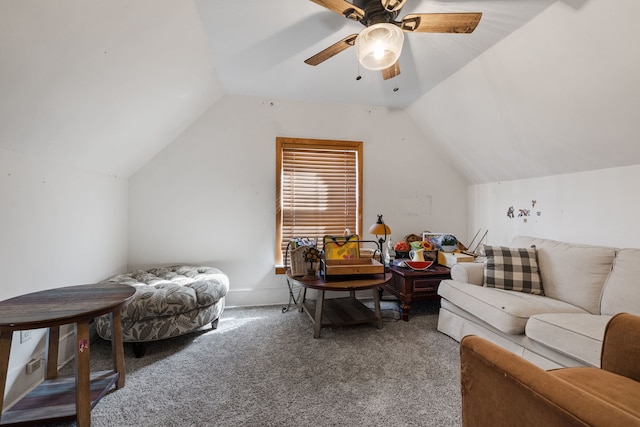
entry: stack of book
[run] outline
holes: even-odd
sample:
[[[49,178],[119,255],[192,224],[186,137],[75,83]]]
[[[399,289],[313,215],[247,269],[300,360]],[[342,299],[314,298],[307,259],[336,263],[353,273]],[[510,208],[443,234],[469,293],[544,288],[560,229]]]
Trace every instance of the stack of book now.
[[[474,262],[474,256],[470,255],[460,252],[450,252],[438,251],[438,264],[450,267],[458,263],[465,262]]]

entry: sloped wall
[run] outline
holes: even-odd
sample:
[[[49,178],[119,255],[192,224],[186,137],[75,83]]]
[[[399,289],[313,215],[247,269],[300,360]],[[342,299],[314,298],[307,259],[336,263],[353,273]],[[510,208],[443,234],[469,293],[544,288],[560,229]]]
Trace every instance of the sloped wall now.
[[[448,153],[461,172],[474,183],[486,183],[538,177],[640,164],[640,146],[637,142],[640,126],[638,115],[640,107],[640,50],[631,46],[636,38],[636,18],[640,12],[640,2],[633,0],[569,0],[556,2],[534,19],[488,50],[409,107],[408,111],[430,141]]]
[[[318,104],[244,97],[227,96],[218,102],[187,131],[166,148],[130,179],[129,219],[130,223],[129,254],[130,269],[158,264],[192,263],[216,265],[230,276],[231,289],[227,302],[231,305],[254,305],[286,302],[288,296],[284,278],[274,274],[275,248],[275,136],[364,141],[364,231],[376,220],[376,214],[383,214],[393,233],[392,238],[396,240],[409,233],[426,230],[453,232],[465,240],[467,182],[427,141],[404,112],[372,107]]]
[[[222,88],[215,72],[213,58],[196,8],[192,1],[152,0],[129,1],[125,0],[79,2],[75,0],[59,0],[52,2],[23,0],[0,2],[0,67],[2,74],[0,81],[0,147],[16,152],[45,157],[50,160],[122,177],[129,177],[185,129],[221,95]]]

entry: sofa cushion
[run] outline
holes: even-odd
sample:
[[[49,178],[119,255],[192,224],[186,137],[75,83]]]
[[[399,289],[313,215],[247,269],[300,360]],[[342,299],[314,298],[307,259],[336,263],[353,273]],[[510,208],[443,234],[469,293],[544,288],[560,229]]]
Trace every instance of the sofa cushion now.
[[[601,302],[601,313],[611,315],[623,312],[635,314],[640,314],[640,249],[622,249],[619,250],[613,263],[613,267],[604,287]]]
[[[612,316],[587,314],[547,313],[532,316],[526,324],[526,334],[528,338],[585,363],[596,367],[600,367],[600,357],[605,328]]]
[[[616,252],[616,248],[566,243],[545,239],[529,237],[517,237],[512,241],[511,246],[520,247],[536,246],[538,258],[538,262],[545,295],[580,307],[594,314],[600,314],[600,299],[605,282],[610,272]]]
[[[567,303],[544,296],[478,286],[451,280],[445,280],[440,283],[438,290],[439,295],[453,304],[470,313],[499,330],[508,334],[520,334],[524,333],[526,323],[530,316],[543,313],[586,313],[585,310]]]
[[[496,246],[484,245],[485,254],[487,258],[485,264],[484,272],[485,284],[488,287],[524,292],[539,295],[543,293],[538,267],[535,248],[513,248],[501,246]]]
[[[603,403],[602,407],[591,407],[590,410],[595,411],[605,412],[610,416],[607,426],[624,425],[628,426],[640,424],[640,383],[632,379],[601,369],[595,369],[586,367],[552,370],[550,374],[591,395]],[[636,424],[628,418],[622,420],[616,417],[621,413],[636,418]]]

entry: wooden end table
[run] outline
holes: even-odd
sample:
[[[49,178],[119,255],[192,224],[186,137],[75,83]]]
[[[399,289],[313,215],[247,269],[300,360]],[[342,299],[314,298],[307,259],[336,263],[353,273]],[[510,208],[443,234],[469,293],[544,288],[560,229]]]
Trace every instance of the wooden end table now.
[[[390,266],[389,269],[393,276],[392,280],[383,284],[382,289],[389,292],[400,300],[401,317],[403,321],[408,321],[412,301],[422,301],[432,299],[438,299],[437,291],[441,280],[450,279],[450,268],[441,265],[437,265],[422,271],[416,271],[406,267],[402,267]]]
[[[5,388],[13,331],[48,328],[46,356],[45,380],[12,407],[0,415],[0,425],[35,424],[76,420],[79,427],[90,426],[91,422],[90,410],[115,383],[117,389],[125,386],[125,375],[120,308],[135,294],[135,288],[127,285],[113,284],[90,284],[51,289],[20,296],[0,302],[0,412],[3,408]],[[90,373],[89,322],[94,318],[106,314],[111,314],[113,370]],[[59,326],[65,324],[74,324],[76,333],[75,360],[76,366],[75,377],[59,378],[57,368],[59,340]]]
[[[320,338],[322,327],[350,325],[368,323],[374,323],[378,329],[382,329],[382,319],[379,296],[379,287],[391,280],[391,273],[385,273],[359,276],[331,276],[325,280],[319,276],[292,277],[290,269],[286,273],[291,282],[301,286],[302,292],[298,302],[298,308],[299,312],[306,310],[314,325],[314,338]],[[374,312],[355,298],[355,290],[373,290]],[[349,291],[350,296],[343,298],[334,298],[325,300],[325,291]],[[318,296],[316,301],[306,301],[306,292],[309,288],[318,290]]]

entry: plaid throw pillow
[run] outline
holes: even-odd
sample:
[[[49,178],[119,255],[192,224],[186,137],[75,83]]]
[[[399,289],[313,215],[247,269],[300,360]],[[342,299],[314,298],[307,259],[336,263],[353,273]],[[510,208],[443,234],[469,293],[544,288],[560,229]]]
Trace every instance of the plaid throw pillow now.
[[[542,284],[539,272],[535,247],[527,248],[512,248],[500,246],[492,246],[484,245],[485,253],[487,257],[484,269],[485,279],[485,286],[502,289],[541,295],[543,294]]]

